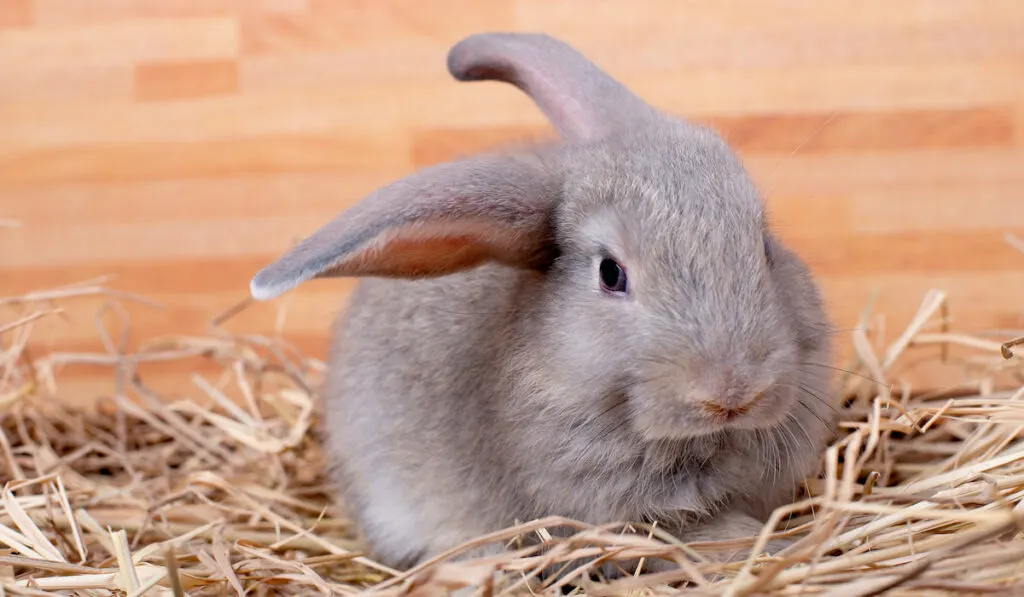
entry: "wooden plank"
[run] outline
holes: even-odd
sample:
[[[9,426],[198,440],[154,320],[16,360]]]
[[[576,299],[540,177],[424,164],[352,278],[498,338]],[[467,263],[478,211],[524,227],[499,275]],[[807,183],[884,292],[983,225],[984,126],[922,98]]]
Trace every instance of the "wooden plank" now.
[[[981,25],[960,22],[947,24],[930,23],[916,27],[894,22],[884,26],[861,28],[844,23],[823,27],[790,27],[774,29],[762,26],[722,29],[692,29],[685,35],[670,36],[671,21],[635,29],[624,27],[613,21],[602,22],[597,31],[586,20],[547,26],[530,23],[529,29],[548,31],[573,43],[616,75],[656,72],[670,73],[678,69],[701,68],[735,69],[740,68],[780,68],[834,66],[911,66],[947,61],[952,62],[1018,60],[1024,55],[1024,42],[1018,33],[1022,24],[1010,22],[991,22]],[[953,44],[950,40],[964,40],[970,43]],[[623,53],[617,48],[630,47],[630,53]]]
[[[404,166],[404,141],[401,136],[348,131],[305,135],[287,135],[189,142],[106,144],[70,146],[17,152],[0,158],[0,187],[50,182],[107,182],[141,180],[160,180],[206,176],[229,176],[241,173],[260,174],[279,172],[326,171],[355,172],[384,169],[394,172]]]
[[[804,236],[794,235],[785,237],[795,250],[822,276],[844,275],[927,274],[936,275],[971,272],[1000,272],[1024,267],[1024,258],[1007,243],[1002,235],[993,231],[969,232],[935,231],[914,231],[886,234],[859,234],[840,244],[831,236]]]
[[[594,31],[595,27],[628,31],[659,31],[675,28],[674,33],[715,30],[809,30],[821,27],[836,26],[878,28],[905,26],[909,22],[933,27],[961,23],[972,25],[999,23],[1019,23],[1024,21],[1024,15],[1015,0],[944,1],[940,0],[902,0],[896,3],[883,0],[834,0],[826,4],[801,0],[724,0],[716,2],[678,2],[674,0],[647,0],[632,4],[636,9],[629,10],[628,5],[619,0],[517,0],[517,14],[520,24],[549,29],[574,26],[580,34],[603,40],[603,31]]]
[[[952,232],[972,230],[984,230],[1000,236],[1004,231],[1024,230],[1024,211],[1022,207],[1019,182],[1002,180],[979,180],[938,185],[926,182],[909,185],[876,186],[851,193],[848,212],[844,216],[851,229],[860,233],[882,233],[919,231],[923,232],[936,231]]]
[[[1024,170],[1019,167],[1024,159],[1024,147],[1017,145],[1011,148],[925,149],[879,153],[838,152],[816,155],[805,155],[799,152],[794,155],[744,155],[745,164],[770,198],[773,192],[796,191],[815,193],[843,190],[848,192],[881,187],[900,187],[905,185],[926,183],[939,187],[950,184],[981,184],[1003,182],[1019,182],[1024,180]]]
[[[700,119],[719,131],[737,151],[750,153],[797,152],[804,154],[838,151],[847,152],[886,152],[894,150],[971,147],[1013,147],[1013,110],[1007,106],[954,109],[933,109],[880,111],[753,115]]]
[[[323,172],[275,173],[266,170],[250,171],[232,175],[224,172],[214,177],[178,177],[161,180],[141,174],[134,179],[88,183],[52,176],[49,183],[0,187],[0,204],[5,206],[4,216],[40,225],[50,219],[107,224],[141,223],[153,220],[183,220],[200,217],[209,220],[230,220],[243,214],[254,213],[266,216],[312,214],[334,214],[403,173],[406,167],[389,171],[384,164],[372,169],[361,169],[358,162],[350,168],[337,166]]]
[[[674,69],[671,76],[637,75],[622,73],[621,79],[656,106],[675,114],[712,114],[732,115],[756,112],[823,112],[853,110],[910,110],[926,108],[958,108],[1015,102],[1024,92],[1024,78],[1019,77],[1021,60],[984,62],[968,61],[924,63],[911,66],[898,64],[807,66],[737,69]]]
[[[71,64],[42,67],[29,61],[19,61],[0,63],[0,104],[17,105],[30,105],[41,101],[53,106],[62,104],[69,96],[83,102],[102,101],[122,103],[131,99],[134,95],[132,67],[125,65],[83,67]]]
[[[234,60],[209,60],[205,61],[144,63],[136,66],[135,81],[136,98],[142,101],[170,100],[232,94],[237,93],[239,86],[239,76],[237,64]]]
[[[493,0],[483,3],[470,0],[445,0],[433,3],[429,11],[422,11],[422,3],[415,0],[348,0],[342,3],[331,0],[311,0],[309,12],[292,14],[263,12],[246,12],[241,20],[243,48],[247,55],[277,54],[343,48],[368,44],[385,46],[392,40],[438,40],[442,43],[450,43],[468,31],[513,28],[513,0]]]
[[[75,26],[122,21],[130,19],[209,17],[232,17],[247,5],[255,3],[250,0],[189,0],[185,2],[176,2],[164,0],[89,0],[85,2],[70,2],[66,0],[32,0],[38,26],[46,27],[73,25]]]
[[[38,67],[46,67],[68,63],[69,59],[79,66],[106,66],[158,60],[196,60],[232,57],[238,53],[239,43],[236,24],[231,18],[195,18],[161,19],[155,18],[126,20],[78,27],[71,26],[9,30],[0,35],[0,63],[29,60]]]
[[[27,28],[33,24],[33,5],[32,0],[5,0],[0,6],[0,29],[15,28]]]
[[[240,63],[242,86],[247,93],[276,93],[283,89],[343,89],[367,83],[397,83],[429,85],[450,79],[443,59],[449,47],[444,41],[389,39],[386,43],[375,43],[343,48],[318,49],[299,52],[263,53],[245,56]]]
[[[118,259],[77,264],[57,264],[33,267],[4,267],[4,290],[12,294],[19,294],[61,286],[106,276],[114,276],[113,288],[123,291],[141,294],[153,300],[169,300],[173,303],[184,301],[211,301],[211,309],[215,310],[227,303],[244,298],[248,290],[248,281],[260,269],[268,264],[288,246],[286,242],[278,247],[265,247],[264,252],[240,257],[181,257],[168,261],[138,261]],[[223,293],[231,298],[216,299],[212,297]]]
[[[283,247],[296,236],[309,234],[326,222],[323,217],[316,215],[283,216],[267,217],[250,215],[237,217],[228,223],[191,218],[186,220],[141,222],[126,225],[108,224],[89,225],[76,222],[63,222],[51,225],[36,225],[30,230],[0,236],[0,254],[4,255],[5,267],[38,267],[55,262],[80,265],[96,262],[127,261],[150,262],[164,258],[241,257],[248,254],[255,247]]]
[[[1015,105],[1014,136],[1015,144],[1019,147],[1024,146],[1024,101]]]
[[[888,152],[894,150],[975,147],[1012,148],[1015,144],[1015,110],[1009,106],[958,109],[935,109],[787,114],[751,114],[735,116],[697,115],[687,116],[690,121],[714,128],[737,152],[752,154],[779,153],[819,154],[833,152]],[[426,129],[417,133],[413,153],[416,163],[423,164],[451,159],[468,153],[536,140],[540,141],[554,136],[549,125],[527,127],[455,128]]]

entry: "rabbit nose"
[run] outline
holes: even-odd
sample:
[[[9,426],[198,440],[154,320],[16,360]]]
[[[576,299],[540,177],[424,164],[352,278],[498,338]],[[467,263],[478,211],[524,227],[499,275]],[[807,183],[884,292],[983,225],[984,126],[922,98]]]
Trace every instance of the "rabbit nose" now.
[[[757,392],[738,396],[732,395],[720,400],[706,400],[701,403],[701,409],[707,414],[727,420],[731,420],[746,414],[764,399],[764,392]]]

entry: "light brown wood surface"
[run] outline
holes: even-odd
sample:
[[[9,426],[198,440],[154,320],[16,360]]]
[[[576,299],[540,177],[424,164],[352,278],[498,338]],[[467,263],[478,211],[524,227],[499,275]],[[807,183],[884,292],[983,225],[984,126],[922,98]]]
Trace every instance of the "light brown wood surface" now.
[[[115,273],[115,286],[165,303],[164,311],[131,306],[131,335],[136,341],[157,334],[202,332],[209,319],[246,296],[249,278],[288,246],[373,189],[423,166],[505,141],[551,134],[538,109],[510,85],[457,83],[445,72],[445,51],[463,35],[486,30],[535,30],[563,37],[660,108],[717,126],[742,155],[767,199],[778,231],[808,262],[822,281],[836,325],[849,330],[872,298],[894,328],[910,318],[928,288],[948,290],[957,329],[976,331],[1024,327],[1024,256],[1005,241],[1005,233],[1024,234],[1024,3],[1019,0],[656,0],[511,0],[419,2],[404,0],[1,0],[0,5],[0,218],[21,222],[21,227],[0,229],[0,294],[9,295]],[[234,329],[274,333],[278,310],[288,309],[282,333],[305,349],[323,356],[330,322],[352,282],[316,281],[274,303],[253,306],[231,323]],[[91,303],[86,301],[63,322],[37,329],[40,349],[98,350]],[[105,387],[108,371],[80,366],[64,373],[87,393]],[[850,334],[836,338],[845,352]]]

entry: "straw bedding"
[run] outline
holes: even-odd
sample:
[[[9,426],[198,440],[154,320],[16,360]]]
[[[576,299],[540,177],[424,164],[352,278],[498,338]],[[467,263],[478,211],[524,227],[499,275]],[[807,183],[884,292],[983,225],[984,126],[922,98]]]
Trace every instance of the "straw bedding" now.
[[[887,334],[879,316],[866,313],[859,327],[837,337],[852,342],[856,356],[840,376],[844,397],[840,437],[823,457],[823,474],[807,481],[803,497],[768,523],[754,550],[773,532],[798,541],[782,554],[729,561],[711,557],[715,550],[743,545],[684,544],[654,528],[624,524],[592,527],[558,519],[530,521],[479,541],[504,541],[512,551],[505,557],[464,562],[436,561],[404,573],[390,570],[362,554],[358,535],[333,499],[318,438],[319,387],[325,365],[275,338],[229,333],[215,324],[205,337],[150,338],[127,352],[98,324],[106,352],[91,355],[30,351],[33,329],[44,319],[66,316],[81,297],[105,296],[108,315],[133,298],[110,290],[100,280],[3,300],[0,309],[0,477],[7,481],[0,496],[0,594],[27,595],[286,595],[363,593],[437,595],[471,584],[483,595],[539,593],[753,595],[877,595],[1024,594],[1024,364],[1011,339],[969,336],[952,332],[945,294],[936,290],[924,295],[918,315]],[[108,367],[110,387],[94,409],[70,409],[61,402],[60,368],[70,363]],[[140,369],[153,361],[199,363],[218,374],[192,374],[190,396],[158,396]],[[921,363],[955,369],[965,382],[945,393],[919,393],[902,382],[905,372]],[[613,581],[592,573],[600,564],[639,558],[672,558],[678,569],[654,575],[629,573]],[[564,561],[568,567],[557,580],[540,581],[537,571]],[[562,523],[576,528],[569,538],[552,538],[547,530]],[[528,535],[547,539],[540,547],[524,548],[514,539]]]

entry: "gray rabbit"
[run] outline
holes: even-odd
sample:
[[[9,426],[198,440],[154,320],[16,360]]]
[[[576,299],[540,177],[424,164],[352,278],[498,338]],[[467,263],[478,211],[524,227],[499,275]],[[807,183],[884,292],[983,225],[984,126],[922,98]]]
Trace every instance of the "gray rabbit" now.
[[[736,156],[717,133],[656,111],[569,45],[545,34],[488,33],[469,36],[450,49],[447,68],[458,81],[495,80],[513,84],[534,100],[558,131],[559,141],[480,155],[429,167],[371,193],[255,276],[250,291],[257,300],[269,300],[313,278],[363,276],[336,328],[327,382],[325,426],[341,492],[378,560],[402,569],[487,532],[546,515],[559,515],[590,523],[654,521],[687,542],[756,535],[771,510],[793,498],[803,477],[814,473],[833,428],[829,323],[817,288],[803,262],[772,235],[758,192]]]

